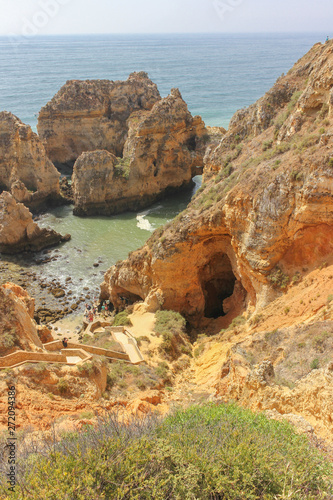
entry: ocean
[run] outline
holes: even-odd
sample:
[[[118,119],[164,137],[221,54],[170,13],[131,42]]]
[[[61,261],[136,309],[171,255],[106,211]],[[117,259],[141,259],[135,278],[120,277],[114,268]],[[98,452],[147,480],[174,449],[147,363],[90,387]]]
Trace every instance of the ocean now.
[[[282,73],[286,73],[294,63],[318,41],[325,42],[326,34],[220,34],[55,36],[12,39],[0,37],[0,109],[12,112],[36,131],[38,112],[52,97],[68,79],[98,79],[125,80],[132,71],[146,71],[159,88],[162,97],[168,95],[172,87],[178,87],[192,114],[201,115],[207,125],[228,127],[230,119],[236,110],[251,104],[265,93]],[[126,258],[130,251],[141,246],[156,228],[171,219],[187,206],[192,193],[172,197],[154,205],[145,211],[110,217],[77,218],[72,215],[71,207],[58,207],[41,216],[40,225],[50,226],[61,233],[72,233],[72,240],[50,254],[58,258],[42,265],[35,264],[35,259],[1,256],[2,261],[9,260],[20,269],[28,266],[46,281],[57,280],[64,285],[67,276],[72,276],[74,294],[81,296],[84,288],[97,295],[105,271],[118,260]],[[193,193],[200,185],[200,178],[196,178]]]

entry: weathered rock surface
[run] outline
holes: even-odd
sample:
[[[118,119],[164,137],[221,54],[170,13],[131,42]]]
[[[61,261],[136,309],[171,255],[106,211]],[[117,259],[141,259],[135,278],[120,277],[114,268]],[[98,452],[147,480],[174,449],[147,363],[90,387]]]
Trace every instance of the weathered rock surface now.
[[[258,310],[281,294],[293,281],[331,259],[333,247],[333,174],[331,152],[333,133],[330,96],[333,85],[329,77],[317,79],[318,67],[323,75],[330,75],[333,62],[333,42],[323,45],[316,45],[298,62],[286,77],[281,77],[270,92],[249,109],[236,114],[221,142],[206,158],[205,173],[206,183],[187,209],[170,224],[155,232],[142,249],[132,253],[129,259],[112,267],[106,274],[101,293],[103,298],[109,297],[117,308],[121,308],[124,296],[130,303],[142,299],[151,311],[160,307],[179,311],[194,324],[206,317],[226,316],[226,323],[248,307]],[[302,124],[293,135],[282,139],[282,129],[287,126],[288,119],[305,102],[313,102],[319,94],[321,104],[302,114]]]
[[[133,111],[144,110],[150,110],[160,97],[157,87],[144,72],[132,73],[126,81],[92,80],[83,81],[75,80],[68,81],[51,100],[40,111],[38,121],[38,132],[45,145],[46,150],[50,159],[57,164],[73,163],[83,151],[106,150],[120,157],[127,137],[128,128],[126,122]]]
[[[121,159],[106,151],[96,151],[82,154],[75,163],[72,183],[73,187],[75,208],[74,213],[78,215],[118,213],[127,210],[134,210],[147,206],[168,192],[175,191],[192,185],[192,177],[199,172],[198,167],[203,166],[204,139],[207,134],[204,124],[200,117],[192,117],[178,90],[174,88],[169,96],[157,102],[150,111],[133,113],[127,121],[129,129]]]
[[[8,112],[4,111],[0,113],[0,192],[4,190],[10,191],[16,200],[32,208],[39,207],[47,202],[55,201],[59,199],[59,173],[46,155],[44,147],[39,138],[36,134],[32,132],[30,126],[24,124],[15,116]]]
[[[39,339],[37,325],[34,320],[34,301],[23,288],[12,283],[7,283],[4,285],[0,285],[0,355],[2,356],[16,350],[24,350],[35,351],[42,348],[42,343]]]
[[[291,329],[277,329],[272,332],[267,332],[250,336],[243,342],[239,342],[230,350],[226,361],[222,367],[216,385],[217,395],[224,400],[234,400],[256,411],[265,409],[271,417],[279,420],[283,418],[291,422],[303,432],[313,433],[313,425],[319,434],[330,441],[332,440],[333,384],[333,365],[324,360],[328,360],[333,348],[332,336],[332,321],[316,322],[305,328],[301,326]],[[317,356],[318,365],[315,370],[311,368],[312,356]],[[301,339],[306,348],[298,347]],[[258,363],[251,367],[250,360]]]
[[[5,191],[0,196],[0,252],[5,253],[19,253],[25,251],[39,251],[45,248],[56,245],[63,241],[69,241],[70,235],[63,236],[55,231],[45,228],[41,228],[33,221],[31,212],[21,203],[17,203],[11,194]]]

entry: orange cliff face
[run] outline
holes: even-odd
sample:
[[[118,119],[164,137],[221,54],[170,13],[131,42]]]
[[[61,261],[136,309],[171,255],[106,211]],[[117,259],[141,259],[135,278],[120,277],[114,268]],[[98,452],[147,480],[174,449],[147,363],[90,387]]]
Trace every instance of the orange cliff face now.
[[[0,322],[0,355],[3,356],[19,350],[23,350],[34,351],[42,349],[42,343],[38,335],[38,328],[34,318],[34,311],[35,305],[34,301],[23,288],[12,283],[7,283],[0,286],[0,307],[1,311]]]
[[[124,297],[130,303],[143,300],[147,310],[172,309],[179,311],[195,326],[207,318],[222,318],[221,325],[228,325],[232,319],[247,308],[252,312],[263,307],[283,293],[291,282],[297,280],[325,262],[331,262],[333,246],[333,159],[330,155],[333,142],[332,99],[333,82],[329,79],[330,66],[333,61],[333,43],[323,45],[317,44],[259,101],[246,110],[239,111],[231,121],[230,128],[216,147],[210,147],[205,157],[204,184],[187,209],[173,221],[155,232],[142,249],[132,253],[127,260],[112,267],[106,274],[101,289],[101,297],[111,299],[116,308],[122,308]],[[297,127],[288,125],[297,121]]]
[[[4,111],[0,113],[0,191],[5,190],[9,191],[18,202],[22,202],[31,208],[38,208],[49,201],[56,201],[60,198],[59,181],[60,174],[46,155],[44,147],[38,136],[32,132],[30,126],[24,124],[15,116],[8,112]]]
[[[38,119],[38,132],[45,146],[48,157],[57,164],[73,163],[83,151],[106,150],[121,157],[128,130],[126,122],[133,111],[144,110],[150,110],[160,97],[157,87],[144,72],[132,73],[126,81],[92,80],[83,81],[75,80],[68,81],[51,100],[41,109]]]
[[[206,127],[200,117],[192,117],[178,90],[174,88],[169,96],[156,102],[150,111],[138,111],[132,114],[127,121],[128,129],[128,136],[124,145],[123,158],[118,158],[107,151],[95,151],[82,154],[75,163],[73,177],[74,213],[78,215],[97,214],[111,214],[129,210],[134,210],[148,206],[166,193],[192,186],[192,177],[202,170],[203,163],[204,139],[207,135]]]

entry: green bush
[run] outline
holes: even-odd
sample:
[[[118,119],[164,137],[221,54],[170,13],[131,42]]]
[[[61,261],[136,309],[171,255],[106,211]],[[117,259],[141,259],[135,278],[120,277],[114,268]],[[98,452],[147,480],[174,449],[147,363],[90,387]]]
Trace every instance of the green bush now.
[[[180,313],[174,311],[168,310],[163,311],[157,311],[155,315],[156,320],[154,330],[158,334],[164,335],[166,334],[185,333],[186,320],[182,317]]]
[[[145,365],[133,365],[120,361],[115,361],[109,365],[107,377],[107,389],[118,388],[123,389],[133,384],[141,390],[149,388],[152,389],[157,387],[163,380],[167,378],[168,370],[168,365],[162,362],[156,368]]]
[[[320,363],[318,358],[314,358],[316,359],[313,359],[310,365],[311,370],[318,369],[319,369],[319,367]]]
[[[164,337],[159,349],[161,354],[166,356],[170,359],[177,359],[180,355],[185,354],[192,355],[192,348],[185,333],[186,320],[178,312],[167,310],[163,311],[157,311],[155,316],[156,318],[154,329],[157,334]]]
[[[127,157],[121,158],[122,157],[117,157],[117,163],[114,167],[114,173],[115,177],[122,177],[127,180],[129,179],[130,171],[130,167],[131,159]]]
[[[130,318],[128,317],[129,315],[128,311],[125,310],[117,314],[116,315],[114,319],[113,326],[131,326],[132,324]]]
[[[263,141],[262,146],[262,150],[265,151],[268,149],[271,149],[273,144],[273,140],[265,140],[267,141]]]
[[[2,333],[0,340],[0,346],[1,346],[6,349],[7,349],[14,346],[17,339],[16,334],[16,332],[13,328],[12,330],[8,332]]]
[[[169,370],[169,365],[165,362],[164,361],[159,363],[155,370],[156,375],[160,378],[163,379],[167,378]]]
[[[65,379],[61,378],[60,378],[58,382],[57,387],[60,393],[62,394],[66,394],[68,392],[69,388],[68,382]]]
[[[19,477],[20,484],[12,498],[38,500],[42,498],[56,499],[60,498],[96,500],[103,498],[116,499],[164,500],[169,499],[273,500],[278,499],[309,500],[329,498],[332,486],[333,467],[309,442],[305,436],[298,435],[289,424],[269,420],[264,416],[229,404],[197,406],[177,412],[161,421],[150,417],[121,424],[116,416],[105,417],[95,428],[86,428],[74,434],[67,434],[60,442],[50,446],[48,454],[42,453],[37,454],[35,448],[20,458],[20,470],[23,477]]]
[[[282,270],[278,267],[276,267],[276,268],[272,270],[270,274],[268,276],[269,281],[271,282],[273,286],[283,289],[286,288],[290,280],[290,277],[286,274],[284,274]]]

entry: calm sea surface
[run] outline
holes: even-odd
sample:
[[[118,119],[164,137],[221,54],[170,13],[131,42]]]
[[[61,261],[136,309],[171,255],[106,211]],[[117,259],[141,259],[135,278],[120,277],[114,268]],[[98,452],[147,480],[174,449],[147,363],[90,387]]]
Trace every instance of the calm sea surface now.
[[[287,72],[291,66],[317,42],[325,40],[325,34],[244,35],[125,35],[41,37],[11,40],[0,37],[0,110],[11,111],[36,131],[37,117],[39,110],[60,88],[69,79],[100,79],[123,80],[133,71],[146,71],[158,87],[162,96],[166,96],[174,86],[179,88],[193,115],[201,115],[207,125],[220,125],[227,128],[230,118],[236,110],[252,103],[264,94],[281,74]],[[59,232],[72,234],[72,240],[61,247],[57,260],[36,267],[30,262],[35,271],[48,280],[56,277],[63,283],[67,276],[72,276],[76,293],[81,293],[84,287],[97,291],[103,272],[118,260],[127,257],[128,252],[142,245],[154,229],[168,221],[185,208],[190,198],[190,194],[174,197],[157,204],[145,211],[110,217],[77,218],[72,215],[70,206],[58,208],[41,217],[41,225],[49,225]],[[21,265],[28,265],[25,259],[10,259]],[[93,264],[99,261],[101,266],[94,269]],[[196,187],[200,186],[200,179],[196,179]]]

